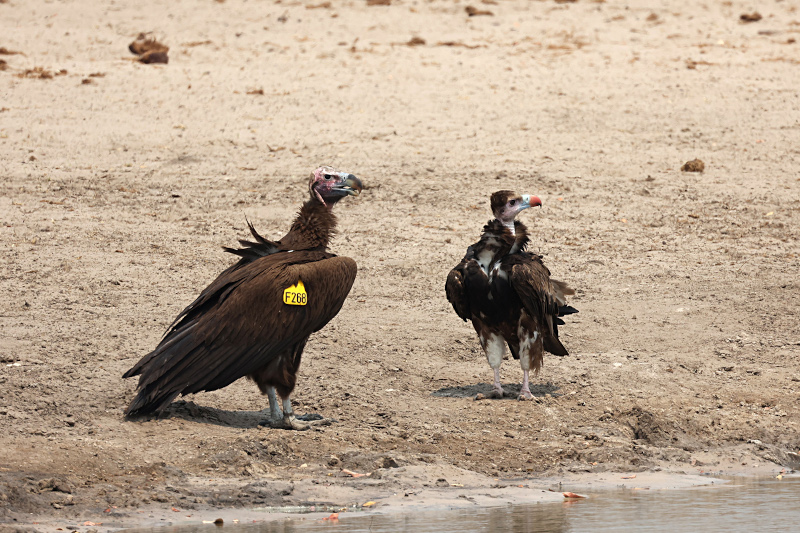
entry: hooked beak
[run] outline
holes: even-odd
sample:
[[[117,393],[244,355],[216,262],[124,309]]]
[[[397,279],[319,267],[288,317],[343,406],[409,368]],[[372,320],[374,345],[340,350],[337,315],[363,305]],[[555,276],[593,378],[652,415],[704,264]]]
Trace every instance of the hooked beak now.
[[[342,174],[340,180],[331,188],[331,192],[337,195],[344,196],[359,195],[363,188],[361,181],[357,177],[352,174]]]
[[[538,206],[542,206],[541,200],[537,196],[529,195],[522,195],[522,201],[523,199],[522,207],[523,209]]]

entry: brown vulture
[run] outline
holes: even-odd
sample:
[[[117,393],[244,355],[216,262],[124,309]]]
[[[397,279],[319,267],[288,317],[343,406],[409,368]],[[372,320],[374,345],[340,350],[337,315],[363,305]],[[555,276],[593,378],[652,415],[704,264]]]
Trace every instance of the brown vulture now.
[[[327,252],[327,246],[335,231],[336,218],[331,209],[343,197],[360,194],[363,185],[354,175],[327,167],[320,167],[313,172],[309,182],[310,198],[303,204],[288,233],[278,241],[266,240],[247,222],[255,242],[241,240],[242,249],[224,249],[240,257],[239,261],[220,274],[175,320],[158,346],[124,374],[124,378],[139,376],[138,393],[126,410],[126,415],[133,416],[161,412],[176,396],[220,389],[245,376],[253,380],[269,400],[270,414],[269,425],[291,429],[307,429],[310,425],[295,418],[290,401],[303,350],[310,335],[324,327],[340,310],[353,284],[357,271],[356,263],[351,259]],[[282,398],[282,410],[277,397]]]
[[[566,304],[565,296],[575,294],[565,283],[551,279],[549,270],[545,267],[540,256],[526,251],[529,240],[526,226],[515,218],[519,212],[533,206],[542,206],[537,196],[519,195],[512,191],[502,190],[491,194],[491,207],[495,218],[485,225],[479,242],[470,246],[461,262],[449,272],[445,287],[447,298],[463,321],[471,320],[494,375],[493,397],[503,397],[504,391],[500,382],[499,370],[507,344],[514,358],[519,360],[524,374],[519,399],[532,399],[529,384],[529,370],[537,374],[543,363],[543,350],[562,357],[569,354],[558,338],[558,325],[564,324],[560,316],[578,311]]]

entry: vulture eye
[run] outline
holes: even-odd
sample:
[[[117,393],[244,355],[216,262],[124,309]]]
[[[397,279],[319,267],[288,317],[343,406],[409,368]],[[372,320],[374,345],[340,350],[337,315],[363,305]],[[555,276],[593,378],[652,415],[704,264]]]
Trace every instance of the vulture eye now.
[[[511,200],[509,203],[509,205],[514,206],[516,204],[516,200]]]
[[[324,179],[329,180],[333,179],[333,176],[330,174],[324,174]]]

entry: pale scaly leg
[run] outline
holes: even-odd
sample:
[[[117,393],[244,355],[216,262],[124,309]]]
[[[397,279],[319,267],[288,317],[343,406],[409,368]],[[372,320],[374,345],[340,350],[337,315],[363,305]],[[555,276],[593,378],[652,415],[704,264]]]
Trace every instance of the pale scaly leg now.
[[[282,399],[282,406],[283,410],[281,418],[273,419],[271,425],[278,428],[298,430],[307,430],[313,427],[331,425],[333,420],[323,418],[318,415],[304,415],[302,421],[295,416],[289,397]]]
[[[523,380],[519,397],[517,398],[520,400],[532,400],[533,396],[529,388],[529,370],[524,368],[523,369]]]
[[[279,422],[283,420],[283,413],[279,404],[275,387],[271,386],[267,388],[267,394],[269,402],[270,416],[270,422],[272,426]]]
[[[536,343],[539,336],[538,332],[534,331],[532,336],[524,329],[520,328],[518,333],[520,334],[520,362],[523,372],[523,380],[518,400],[533,400],[533,396],[529,387],[529,373],[532,366],[532,352],[538,347]]]
[[[487,338],[481,337],[480,339],[488,360],[488,362],[494,373],[494,380],[492,397],[503,398],[504,391],[500,382],[500,376],[499,369],[502,363],[505,350],[505,342],[503,338],[494,334],[489,334]]]

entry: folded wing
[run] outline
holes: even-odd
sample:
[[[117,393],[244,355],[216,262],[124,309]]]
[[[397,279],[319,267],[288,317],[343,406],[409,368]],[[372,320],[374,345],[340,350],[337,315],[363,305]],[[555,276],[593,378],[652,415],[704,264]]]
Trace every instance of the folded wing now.
[[[128,415],[156,411],[164,407],[178,395],[219,389],[266,366],[293,346],[304,343],[310,334],[322,328],[339,312],[353,284],[358,269],[352,259],[316,251],[277,252],[255,260],[241,261],[224,272],[191,304],[180,314],[159,345],[126,373],[124,377],[140,375],[139,393],[127,410]],[[287,305],[283,303],[284,290],[302,280],[308,296],[307,305]]]

